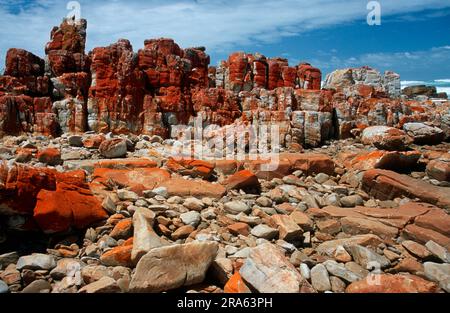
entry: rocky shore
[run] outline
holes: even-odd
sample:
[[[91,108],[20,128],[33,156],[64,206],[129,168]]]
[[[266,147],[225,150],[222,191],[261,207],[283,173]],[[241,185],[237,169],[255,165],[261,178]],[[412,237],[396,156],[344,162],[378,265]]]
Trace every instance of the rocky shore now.
[[[0,293],[155,293],[176,291],[210,293],[374,293],[445,293],[450,291],[450,102],[424,97],[411,99],[400,93],[400,76],[392,72],[381,73],[369,67],[338,70],[330,74],[321,87],[322,72],[307,63],[291,66],[282,58],[271,59],[259,54],[234,53],[218,67],[209,67],[209,57],[202,47],[182,49],[171,39],[151,39],[136,54],[127,39],[85,54],[87,21],[66,21],[52,30],[44,60],[24,50],[10,49],[0,81]],[[278,126],[277,167],[268,171],[263,157],[228,158],[206,155],[191,154],[174,157],[173,151],[187,144],[207,146],[214,137],[245,125],[266,124]],[[178,124],[192,126],[200,116],[203,126],[217,125],[213,134],[202,139],[182,138],[174,132]]]

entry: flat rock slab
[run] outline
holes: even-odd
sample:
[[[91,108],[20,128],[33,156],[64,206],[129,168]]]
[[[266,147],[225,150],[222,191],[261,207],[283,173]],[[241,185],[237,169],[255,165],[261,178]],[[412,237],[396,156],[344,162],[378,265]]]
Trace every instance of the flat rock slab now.
[[[180,178],[173,178],[160,184],[159,187],[163,187],[167,188],[169,196],[192,197],[204,198],[205,197],[216,199],[218,199],[225,195],[226,191],[225,187],[219,184],[213,184],[209,182],[205,181],[193,180],[188,180]]]
[[[189,244],[166,246],[153,249],[140,259],[137,265],[135,273],[130,284],[129,291],[133,293],[156,293],[170,290],[203,282],[206,272],[217,255],[218,247],[217,243],[211,242],[194,242]]]
[[[376,170],[370,170],[364,173],[362,188],[371,195],[381,200],[390,200],[398,197],[405,196],[413,198],[418,198],[425,202],[437,205],[438,206],[450,210],[450,192],[448,192],[448,188],[435,186],[421,180],[415,179],[409,176],[396,173],[392,171],[374,169]]]
[[[317,247],[316,250],[318,253],[327,255],[332,257],[338,246],[349,246],[356,245],[376,247],[384,241],[381,238],[375,235],[371,234],[367,234],[363,235],[359,235],[348,238],[332,240],[324,242]]]

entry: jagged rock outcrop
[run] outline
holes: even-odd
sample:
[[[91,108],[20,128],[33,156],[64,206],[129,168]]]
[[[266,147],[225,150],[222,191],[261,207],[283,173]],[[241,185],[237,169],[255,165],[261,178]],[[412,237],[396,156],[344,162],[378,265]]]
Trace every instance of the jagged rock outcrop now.
[[[200,116],[204,127],[211,125],[225,126],[234,124],[277,125],[280,130],[280,143],[287,147],[315,147],[332,138],[348,138],[357,135],[359,131],[369,126],[384,125],[401,128],[405,123],[430,121],[442,129],[449,138],[448,107],[416,101],[407,101],[400,98],[400,79],[398,74],[391,72],[380,73],[369,67],[339,70],[328,75],[323,90],[321,90],[321,71],[307,63],[291,66],[284,58],[267,58],[263,55],[238,52],[232,54],[217,67],[209,67],[210,59],[203,46],[183,49],[171,39],[163,38],[146,40],[142,49],[135,51],[128,40],[122,39],[107,47],[99,47],[86,54],[85,49],[87,24],[86,20],[64,19],[61,25],[53,29],[45,49],[46,60],[24,50],[12,49],[7,54],[5,75],[0,77],[0,135],[10,134],[33,133],[56,136],[66,133],[82,133],[86,131],[158,135],[167,138],[178,135],[172,132],[174,125],[193,125],[196,118]],[[434,115],[426,114],[429,109],[436,111]]]

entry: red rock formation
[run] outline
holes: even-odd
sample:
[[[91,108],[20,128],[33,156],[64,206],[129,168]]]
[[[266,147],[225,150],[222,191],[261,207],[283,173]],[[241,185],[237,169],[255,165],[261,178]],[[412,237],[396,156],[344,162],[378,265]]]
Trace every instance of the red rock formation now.
[[[297,75],[299,80],[299,84],[301,88],[306,89],[318,90],[321,89],[321,85],[322,75],[320,70],[311,66],[309,63],[301,63],[297,68]]]
[[[89,112],[88,118],[89,128],[98,132],[103,132],[114,131],[119,133],[130,131],[138,131],[141,126],[139,115],[142,110],[142,106],[144,97],[144,77],[141,71],[139,71],[130,42],[123,39],[108,47],[94,49],[91,54],[92,60],[91,71],[94,79],[89,92],[89,102],[88,106]]]
[[[238,119],[251,123],[269,123],[280,127],[280,144],[290,147],[316,146],[333,137],[348,138],[367,126],[384,125],[401,128],[407,122],[432,120],[445,129],[445,109],[432,104],[388,98],[398,93],[398,75],[388,72],[383,75],[368,67],[336,71],[328,76],[325,87],[330,90],[321,90],[321,71],[307,63],[291,66],[282,58],[267,58],[260,54],[234,53],[217,67],[208,67],[210,60],[203,47],[183,49],[171,39],[163,38],[145,40],[143,48],[134,53],[129,41],[123,39],[107,47],[96,48],[86,56],[85,49],[87,21],[65,20],[51,31],[51,39],[45,49],[49,65],[46,73],[44,61],[26,50],[12,49],[7,54],[5,76],[0,76],[0,134],[14,134],[33,132],[55,136],[61,133],[93,131],[100,132],[157,134],[169,138],[174,125],[191,123],[194,117],[201,116],[205,126],[212,124],[223,126],[234,123]],[[30,108],[34,100],[24,96],[50,99],[44,104]],[[426,113],[431,109],[441,112],[434,116]]]

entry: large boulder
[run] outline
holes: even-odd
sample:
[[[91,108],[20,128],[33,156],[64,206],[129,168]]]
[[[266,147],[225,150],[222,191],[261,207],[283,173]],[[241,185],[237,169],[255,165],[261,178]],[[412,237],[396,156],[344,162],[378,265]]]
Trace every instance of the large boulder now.
[[[116,139],[112,139],[103,141],[99,147],[99,152],[100,150],[101,155],[107,158],[118,158],[125,157],[127,153],[127,145],[125,140],[118,138]]]
[[[62,183],[58,183],[55,190],[42,190],[38,193],[36,205],[34,209],[34,218],[42,230],[47,233],[54,233],[66,231],[72,226],[78,229],[83,229],[95,222],[106,219],[108,216],[107,212],[103,209],[101,204],[88,188]]]
[[[129,288],[130,292],[143,293],[156,293],[175,289],[203,282],[206,272],[215,258],[218,250],[218,243],[208,242],[194,242],[190,244],[166,246],[153,249],[140,259],[133,276]]]
[[[372,126],[365,129],[364,130],[361,136],[361,141],[365,144],[369,145],[373,145],[379,149],[384,150],[392,151],[401,150],[406,150],[408,146],[412,143],[412,139],[404,132],[396,128],[385,126]]]
[[[409,136],[413,138],[416,144],[432,145],[441,143],[445,138],[445,133],[440,128],[429,126],[423,123],[419,123],[415,122],[416,123],[407,123],[403,125],[403,129]]]

